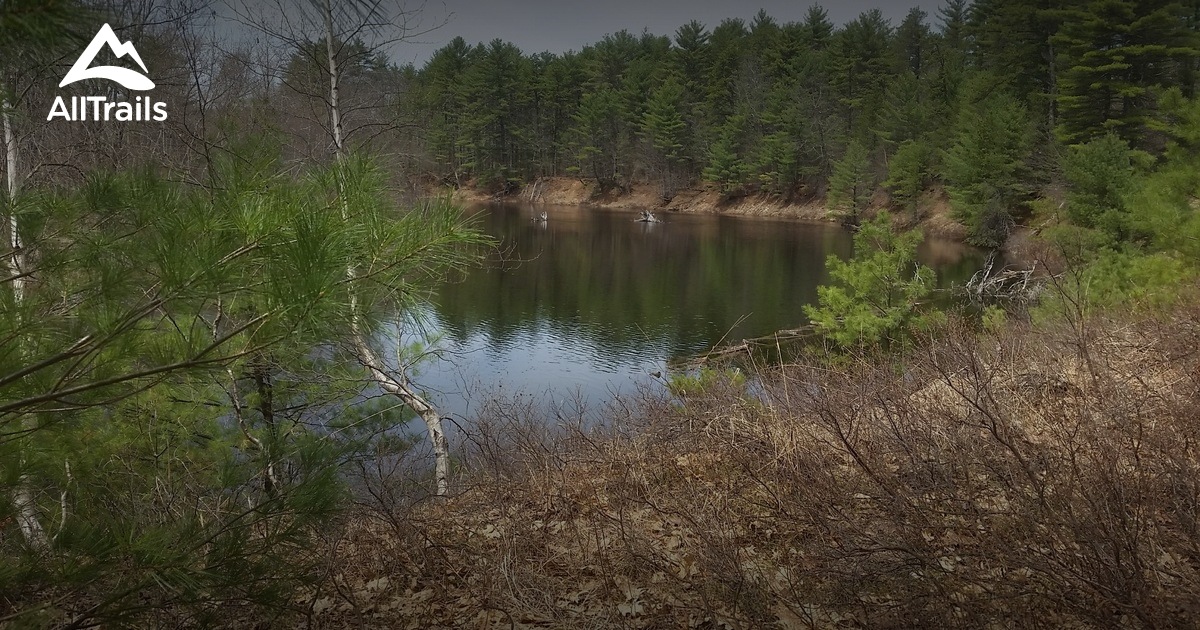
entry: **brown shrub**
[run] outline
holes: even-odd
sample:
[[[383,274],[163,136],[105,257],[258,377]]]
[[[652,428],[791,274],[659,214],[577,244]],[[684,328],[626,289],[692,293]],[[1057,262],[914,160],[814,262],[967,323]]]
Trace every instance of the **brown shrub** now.
[[[1192,308],[1144,322],[1097,321],[1061,327],[1012,326],[996,337],[952,330],[923,345],[900,365],[886,360],[805,363],[765,372],[753,394],[728,382],[676,401],[653,391],[606,411],[607,425],[585,429],[581,414],[556,431],[527,421],[529,410],[494,404],[471,433],[464,458],[464,491],[446,502],[416,505],[399,520],[360,518],[340,546],[335,580],[343,593],[317,599],[318,623],[337,626],[350,619],[388,627],[905,627],[1191,627],[1200,616],[1200,458],[1196,452],[1200,429],[1200,310]]]

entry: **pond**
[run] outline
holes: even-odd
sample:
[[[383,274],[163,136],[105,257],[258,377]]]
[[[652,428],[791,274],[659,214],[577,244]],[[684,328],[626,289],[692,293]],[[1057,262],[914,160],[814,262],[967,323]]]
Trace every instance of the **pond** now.
[[[547,409],[581,400],[593,408],[640,383],[652,382],[670,360],[697,355],[717,345],[797,327],[806,322],[802,306],[815,302],[818,286],[829,281],[824,262],[830,253],[844,258],[852,255],[852,235],[840,226],[791,220],[676,213],[661,214],[662,223],[636,223],[637,212],[570,206],[497,204],[476,208],[480,228],[497,239],[502,251],[483,266],[442,285],[424,316],[426,331],[440,336],[441,358],[422,363],[416,379],[452,418],[469,417],[488,396],[531,396]],[[983,263],[984,254],[956,243],[928,240],[919,251],[922,262],[935,268],[941,287],[964,283]],[[545,222],[531,219],[543,211],[548,214]]]

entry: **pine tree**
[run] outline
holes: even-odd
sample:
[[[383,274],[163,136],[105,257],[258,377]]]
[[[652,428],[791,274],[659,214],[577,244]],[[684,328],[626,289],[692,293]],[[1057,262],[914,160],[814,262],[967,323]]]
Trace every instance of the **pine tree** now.
[[[677,71],[683,78],[685,89],[691,94],[698,95],[702,93],[708,69],[708,50],[709,34],[705,26],[697,21],[693,20],[678,28],[675,35],[674,44],[673,59]]]
[[[1178,69],[1200,56],[1197,36],[1185,30],[1178,3],[1166,1],[1098,0],[1073,11],[1054,39],[1062,48],[1069,62],[1061,74],[1058,101],[1060,113],[1059,137],[1067,143],[1083,142],[1112,132],[1138,148],[1155,148],[1155,136],[1147,133],[1150,122],[1155,115],[1155,93],[1173,84],[1179,77]]]
[[[456,186],[460,186],[464,167],[463,144],[466,138],[461,119],[464,107],[462,88],[462,77],[470,62],[471,47],[460,37],[456,37],[447,45],[434,53],[421,73],[423,99],[420,104],[429,114],[428,147],[436,164],[448,171]]]
[[[1067,203],[1067,212],[1073,222],[1086,228],[1098,228],[1105,232],[1113,242],[1118,242],[1128,235],[1128,219],[1125,198],[1132,188],[1133,172],[1128,144],[1114,134],[1109,134],[1071,148],[1065,161],[1065,174],[1070,185]]]
[[[833,26],[823,8],[815,5],[810,7],[800,28],[796,51],[784,69],[786,76],[775,95],[773,114],[776,118],[776,133],[771,142],[780,148],[777,152],[786,157],[794,151],[787,151],[786,144],[789,140],[794,143],[795,159],[789,158],[783,164],[795,163],[794,178],[790,168],[780,169],[787,177],[780,182],[781,188],[787,188],[797,180],[811,179],[814,186],[819,187],[832,172],[836,146],[843,136],[844,123],[839,116],[840,109],[834,85],[835,58]]]
[[[738,100],[737,88],[743,54],[743,49],[749,34],[743,21],[739,19],[728,19],[721,22],[713,31],[709,39],[709,47],[711,51],[711,62],[707,84],[708,86],[706,104],[708,112],[708,119],[718,124],[735,113]]]
[[[588,174],[595,179],[601,192],[618,185],[623,176],[622,145],[623,111],[618,94],[606,85],[602,85],[584,93],[575,116],[578,160]]]
[[[901,144],[889,161],[889,176],[883,185],[891,191],[893,201],[902,208],[915,216],[917,209],[917,202],[928,181],[932,152],[929,146],[920,140],[907,140]]]
[[[728,195],[739,190],[745,185],[748,172],[747,161],[741,150],[741,140],[743,136],[744,116],[731,116],[719,130],[716,140],[709,149],[708,164],[703,173],[705,179],[716,184],[722,193]]]
[[[915,140],[937,130],[938,125],[930,99],[928,85],[911,72],[905,71],[897,76],[889,83],[877,119],[874,135],[891,148],[906,141]]]
[[[805,122],[809,119],[804,115],[795,77],[787,77],[778,81],[768,97],[767,105],[761,118],[763,135],[751,152],[753,156],[753,166],[763,187],[771,193],[786,194],[796,186],[801,176],[814,170],[810,165],[802,164],[803,158],[801,152],[810,145],[806,132]]]
[[[923,311],[922,302],[932,292],[935,277],[931,269],[916,263],[916,250],[923,237],[919,230],[893,234],[888,213],[881,213],[875,219],[860,226],[854,237],[854,257],[847,262],[833,255],[827,258],[826,267],[835,284],[818,286],[818,304],[805,306],[805,314],[810,318],[818,333],[844,349],[866,346],[888,345],[903,341],[913,333],[935,321],[935,316]]]
[[[710,36],[703,24],[694,20],[678,28],[675,37],[675,48],[671,50],[672,71],[681,79],[686,105],[686,116],[692,128],[698,130],[710,126],[711,122],[707,117],[706,97],[707,93],[707,82],[711,65],[709,41]]]
[[[850,144],[841,160],[836,163],[829,183],[828,196],[828,205],[841,215],[844,221],[857,225],[859,215],[866,207],[874,190],[874,183],[871,177],[867,148],[855,140]]]
[[[829,46],[833,37],[835,30],[833,23],[829,20],[827,10],[817,4],[813,4],[807,10],[802,25],[802,30],[805,44],[815,50],[822,50]]]
[[[1065,9],[1072,4],[1072,0],[977,0],[971,5],[968,35],[973,45],[976,66],[990,75],[994,80],[1005,85],[1021,98],[1031,112],[1047,112],[1040,124],[1045,129],[1052,128],[1056,121],[1055,91],[1058,83],[1057,75],[1058,53],[1053,37],[1066,17]]]
[[[948,190],[955,213],[970,229],[972,242],[982,246],[999,246],[1006,239],[1014,224],[1014,213],[1026,201],[1029,190],[1027,161],[1031,144],[1028,118],[1024,106],[1007,94],[994,91],[977,102],[972,102],[969,94],[958,117],[952,145],[945,155],[944,168]],[[976,89],[983,93],[987,92],[986,80],[981,79]]]
[[[892,30],[878,8],[864,13],[848,24],[836,35],[837,53],[834,57],[833,83],[838,92],[843,111],[846,135],[865,141],[875,122],[875,115],[882,100],[891,63]]]
[[[51,57],[59,46],[78,36],[81,9],[73,2],[33,2],[14,0],[0,6],[0,47],[6,52],[0,63],[0,132],[3,143],[4,185],[0,192],[0,232],[4,237],[4,251],[0,265],[6,278],[1,296],[7,315],[16,317],[18,327],[26,304],[29,238],[26,234],[27,211],[25,183],[34,166],[25,163],[19,123],[22,90],[15,79],[23,73],[36,74],[49,66]],[[33,548],[45,548],[49,543],[46,531],[36,513],[30,475],[19,470],[17,484],[6,495],[11,497],[18,529],[25,543]],[[20,361],[25,359],[24,346],[19,338],[8,336],[10,351]],[[37,419],[25,418],[20,429],[31,431],[37,428]],[[13,461],[23,462],[28,454],[23,449],[9,455]]]
[[[17,424],[29,417],[37,424],[0,442],[0,489],[11,490],[15,479],[33,479],[33,512],[51,538],[45,548],[24,547],[15,536],[0,539],[6,570],[0,573],[3,592],[45,595],[27,610],[12,600],[19,621],[96,625],[149,623],[161,608],[205,626],[226,622],[225,603],[263,614],[288,604],[299,589],[321,578],[311,551],[312,532],[330,519],[346,496],[340,465],[374,451],[392,423],[409,419],[393,413],[359,415],[352,404],[361,398],[363,377],[348,330],[379,329],[430,282],[473,257],[470,245],[481,241],[451,204],[434,203],[403,213],[392,204],[378,168],[354,157],[300,181],[275,158],[242,142],[219,159],[221,189],[200,189],[145,172],[93,176],[82,189],[54,194],[32,191],[23,201],[39,219],[26,234],[38,257],[38,281],[19,306],[0,307],[0,333],[24,350],[0,352],[0,412]],[[312,352],[320,344],[337,358],[336,366]],[[44,586],[76,593],[70,600],[57,600]],[[347,266],[368,272],[348,281]],[[36,456],[12,457],[21,449]]]
[[[897,29],[893,43],[898,66],[902,72],[907,71],[919,78],[923,77],[928,70],[931,44],[931,31],[926,22],[928,14],[919,8],[914,6],[908,13]]]
[[[461,123],[467,138],[466,147],[474,155],[471,166],[484,185],[509,189],[520,179],[522,162],[521,153],[527,133],[523,108],[530,91],[531,66],[528,59],[512,44],[496,39],[486,46],[479,45],[473,54],[474,60],[463,76],[463,101],[466,105]]]
[[[958,91],[966,73],[968,49],[968,0],[948,0],[939,11],[941,29],[932,41],[933,50],[932,63],[935,68],[935,76],[932,82],[931,97],[934,111],[942,116],[941,120],[951,124],[958,98]]]
[[[674,194],[679,178],[686,175],[683,171],[686,153],[689,141],[683,113],[683,88],[672,79],[652,91],[641,121],[641,129],[653,148],[661,180],[660,193],[663,199],[670,199]]]
[[[943,47],[964,54],[967,50],[967,32],[970,2],[966,0],[947,0],[938,11],[942,26],[940,32]]]
[[[534,81],[538,87],[539,100],[537,109],[534,113],[533,132],[537,140],[538,150],[538,163],[534,171],[539,175],[559,175],[572,160],[568,144],[573,123],[572,116],[577,109],[582,95],[585,78],[582,65],[577,54],[569,53],[559,56],[546,53],[541,58],[540,72],[536,73]]]

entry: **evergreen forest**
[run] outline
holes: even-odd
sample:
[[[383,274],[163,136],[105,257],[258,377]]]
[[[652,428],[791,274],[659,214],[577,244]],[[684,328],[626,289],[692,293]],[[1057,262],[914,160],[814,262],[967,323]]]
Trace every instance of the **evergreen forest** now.
[[[690,21],[668,35],[622,31],[564,54],[526,52],[505,41],[471,44],[457,37],[412,75],[411,110],[425,131],[422,169],[448,183],[511,190],[546,176],[576,176],[595,181],[600,192],[653,181],[665,200],[688,186],[710,185],[729,197],[755,193],[825,199],[833,210],[855,221],[880,190],[897,212],[917,212],[922,192],[937,186],[951,199],[955,216],[970,228],[972,242],[997,247],[1047,192],[1088,177],[1073,165],[1150,170],[1165,158],[1177,105],[1195,96],[1200,5],[1169,1],[1050,2],[949,0],[933,16],[915,7],[896,25],[876,9],[836,26],[819,4],[809,8],[803,20],[783,23],[760,11],[750,22],[732,18],[712,26]],[[1109,208],[1095,207],[1079,213],[1101,215]]]

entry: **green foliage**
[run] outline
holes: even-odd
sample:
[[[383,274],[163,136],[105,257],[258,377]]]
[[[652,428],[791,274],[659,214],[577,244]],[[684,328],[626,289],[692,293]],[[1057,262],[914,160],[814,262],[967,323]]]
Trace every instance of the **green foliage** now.
[[[922,303],[932,292],[935,279],[931,270],[916,263],[916,250],[922,239],[921,232],[892,233],[888,213],[881,213],[877,218],[862,225],[854,237],[855,252],[852,260],[844,261],[834,256],[829,257],[826,263],[830,276],[837,284],[818,287],[818,305],[805,307],[805,312],[821,335],[843,348],[884,345],[902,341],[914,332],[933,323],[937,317],[922,307]]]
[[[1054,69],[1049,62],[1055,60],[1056,51],[1052,39],[1063,22],[1063,10],[1069,3],[1063,0],[977,0],[969,6],[969,16],[965,34],[973,45],[973,56],[979,69],[988,75],[994,86],[1006,86],[1036,118],[1026,118],[1025,124],[1043,127],[1049,122],[1042,112],[1051,113],[1051,95],[1055,93]]]
[[[686,141],[686,125],[681,112],[683,89],[679,84],[673,81],[669,81],[651,92],[641,123],[642,129],[650,140],[652,146],[662,154],[665,159],[672,160],[682,159]]]
[[[932,151],[928,145],[920,141],[906,141],[899,146],[889,162],[889,175],[884,184],[891,192],[893,201],[909,213],[916,214],[919,195],[925,188],[928,180],[932,157]]]
[[[930,29],[926,22],[928,14],[918,7],[913,7],[908,12],[903,20],[896,30],[893,45],[895,49],[894,55],[899,62],[899,67],[917,77],[921,77],[927,70],[927,65],[931,58],[932,36]]]
[[[893,79],[888,85],[874,133],[889,146],[894,146],[911,141],[927,141],[941,127],[945,127],[945,121],[935,121],[934,103],[929,94],[931,87],[929,78],[922,79],[910,72],[904,72]]]
[[[582,165],[586,165],[590,175],[596,179],[602,191],[617,185],[622,176],[623,121],[623,109],[617,93],[607,86],[601,86],[584,95],[576,114],[578,145],[578,159]]]
[[[1186,98],[1180,88],[1172,88],[1163,92],[1160,101],[1163,121],[1158,124],[1167,134],[1170,139],[1166,154],[1174,163],[1193,160],[1200,151],[1200,99]]]
[[[255,619],[290,607],[297,592],[322,577],[314,543],[348,496],[341,465],[378,451],[379,439],[408,417],[355,410],[363,392],[363,369],[338,351],[354,324],[369,332],[394,319],[448,272],[472,260],[482,239],[448,202],[431,202],[411,210],[396,209],[373,162],[356,157],[300,180],[284,171],[270,142],[245,142],[216,166],[221,189],[203,191],[142,170],[93,177],[77,191],[29,192],[16,200],[25,239],[37,252],[38,278],[17,301],[6,278],[0,312],[0,396],[0,494],[28,488],[39,520],[51,538],[46,549],[31,548],[15,528],[0,536],[0,590],[10,595],[3,613],[31,623],[143,624],[169,613],[177,623],[206,626],[229,622],[233,614]],[[0,502],[0,522],[14,517],[13,502]]]
[[[1003,243],[1014,223],[1013,212],[1027,201],[1029,190],[1027,161],[1029,157],[1031,140],[1025,108],[1006,93],[992,91],[977,102],[966,96],[955,130],[953,144],[945,154],[944,167],[948,190],[955,213],[970,229],[972,242],[978,245],[994,247]],[[989,91],[981,84],[974,89]]]
[[[1197,146],[1187,138],[1194,133],[1196,102],[1185,99],[1176,90],[1163,95],[1172,117],[1162,130],[1175,139],[1167,150],[1167,159],[1155,172],[1139,175],[1129,162],[1137,154],[1113,133],[1072,148],[1066,164],[1071,186],[1068,197],[1068,212],[1074,225],[1062,225],[1047,231],[1046,236],[1065,256],[1070,267],[1056,292],[1048,298],[1038,312],[1039,316],[1078,315],[1104,309],[1138,310],[1164,308],[1179,299],[1183,288],[1192,285],[1200,274],[1200,215],[1194,202],[1200,192]]]
[[[530,91],[531,63],[515,45],[496,39],[485,46],[481,43],[471,52],[472,64],[463,71],[460,88],[464,105],[459,123],[462,127],[464,153],[468,156],[465,164],[488,187],[505,187],[522,176],[522,151],[524,144],[519,141],[521,126],[519,122]]]
[[[986,306],[981,315],[981,323],[984,330],[990,333],[998,333],[1003,330],[1007,323],[1008,317],[1004,309],[997,306]]]
[[[742,188],[745,184],[749,169],[746,161],[741,154],[741,142],[744,132],[744,117],[733,116],[720,129],[716,140],[709,150],[708,165],[704,171],[704,178],[716,184],[723,194],[729,194]]]
[[[856,141],[850,144],[841,160],[836,163],[829,183],[828,204],[848,222],[857,223],[859,214],[867,207],[874,189],[867,150],[864,145]]]
[[[689,148],[690,140],[684,116],[683,87],[672,78],[652,91],[646,105],[640,123],[641,132],[649,142],[655,157],[653,161],[661,177],[661,192],[663,199],[673,196],[675,188],[675,176],[677,168],[684,163],[690,153]]]
[[[1130,196],[1131,220],[1134,237],[1148,238],[1155,249],[1162,251],[1178,251],[1188,260],[1200,260],[1200,217],[1195,200],[1200,197],[1200,98],[1185,98],[1180,90],[1172,89],[1164,93],[1161,100],[1165,114],[1162,128],[1170,139],[1166,152],[1166,160],[1160,169],[1144,179]]]
[[[7,0],[0,7],[0,47],[6,51],[6,55],[15,55],[61,44],[66,40],[73,43],[83,41],[92,34],[87,33],[89,18],[94,17],[90,9],[73,0]]]
[[[1186,260],[1177,254],[1167,252],[1148,254],[1136,251],[1099,250],[1091,261],[1067,275],[1055,292],[1051,293],[1033,313],[1037,319],[1046,319],[1066,316],[1076,317],[1106,310],[1119,309],[1123,312],[1160,310],[1179,301],[1183,295],[1180,289],[1195,283],[1200,274],[1194,261]]]
[[[462,91],[463,74],[470,62],[471,47],[460,37],[456,37],[450,44],[436,52],[430,60],[421,76],[424,89],[421,94],[420,107],[429,112],[427,145],[432,157],[440,167],[449,171],[456,180],[466,161],[465,128],[462,122],[464,105]]]
[[[892,30],[879,9],[872,9],[861,14],[836,34],[833,81],[841,103],[851,113],[846,118],[846,130],[849,137],[862,140],[874,125],[891,67],[895,67],[890,52],[892,48]]]
[[[291,55],[283,72],[284,80],[298,87],[304,85],[308,89],[319,91],[328,80],[329,74],[327,48],[327,42],[323,39],[303,43]],[[386,55],[372,49],[359,38],[343,42],[334,38],[333,45],[338,73],[346,81],[372,77],[386,71],[388,67]]]
[[[1170,1],[953,0],[938,10],[938,29],[921,8],[913,8],[893,27],[878,10],[864,12],[839,28],[819,5],[810,7],[802,20],[782,23],[761,12],[752,20],[729,19],[712,26],[689,20],[671,38],[618,31],[574,53],[526,55],[501,41],[473,47],[455,39],[416,74],[429,129],[427,149],[439,175],[459,183],[473,176],[496,189],[545,175],[578,174],[595,180],[600,191],[658,179],[664,196],[701,180],[715,184],[725,195],[760,192],[789,196],[830,191],[829,205],[854,221],[873,182],[857,148],[864,147],[873,166],[887,163],[888,186],[901,209],[911,211],[922,188],[938,180],[945,182],[958,218],[968,225],[973,243],[991,247],[1004,242],[1031,197],[1063,171],[1055,136],[1075,145],[1115,133],[1138,151],[1134,159],[1161,157],[1168,135],[1171,87],[1186,95],[1196,91],[1197,35],[1194,16]]]
[[[1066,53],[1067,63],[1060,78],[1057,102],[1060,112],[1059,137],[1067,142],[1082,142],[1113,132],[1136,148],[1153,147],[1153,138],[1146,132],[1153,118],[1156,91],[1173,83],[1181,66],[1191,65],[1200,53],[1200,33],[1188,28],[1182,16],[1183,8],[1179,3],[1160,0],[1101,0],[1074,6],[1053,39]]]
[[[706,366],[692,371],[672,374],[667,384],[669,390],[676,397],[692,396],[724,389],[742,390],[746,384],[746,375],[738,368],[715,368]]]
[[[767,94],[757,121],[762,134],[755,137],[753,124],[746,125],[741,141],[751,147],[746,156],[749,169],[757,173],[757,180],[766,191],[777,194],[789,194],[807,180],[822,181],[830,168],[829,146],[838,124],[832,114],[833,104],[821,96],[828,88],[828,53],[812,49],[807,42],[811,37],[824,37],[822,27],[813,25],[819,32],[817,36],[801,29],[785,30],[781,36],[781,46],[778,70],[780,76]],[[753,115],[745,114],[746,124],[755,122]]]
[[[1127,197],[1126,205],[1130,210],[1127,218],[1130,237],[1152,252],[1174,252],[1194,266],[1200,264],[1200,214],[1195,201],[1200,195],[1200,171],[1194,158],[1169,164],[1159,171],[1136,181],[1132,191]]]
[[[1133,183],[1133,170],[1130,160],[1130,150],[1127,144],[1117,136],[1110,134],[1071,148],[1065,162],[1065,173],[1070,186],[1067,203],[1067,214],[1073,222],[1084,227],[1101,229],[1115,242],[1123,239],[1127,234],[1128,212],[1125,199]]]

